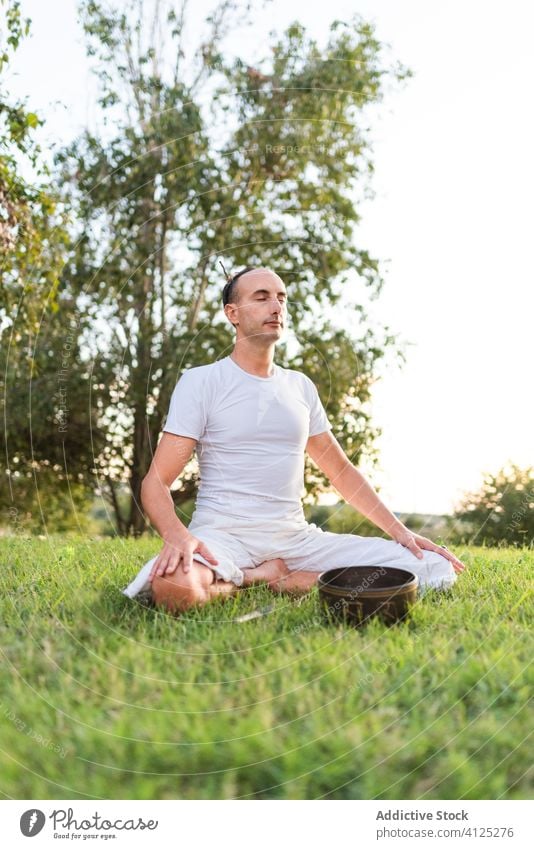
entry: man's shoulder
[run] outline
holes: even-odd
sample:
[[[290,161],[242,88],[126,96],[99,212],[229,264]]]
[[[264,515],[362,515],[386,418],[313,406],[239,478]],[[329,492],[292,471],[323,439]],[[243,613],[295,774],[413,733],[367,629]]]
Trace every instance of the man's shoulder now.
[[[197,390],[208,390],[214,383],[214,378],[216,378],[220,370],[220,360],[215,362],[191,367],[183,369],[178,381],[183,387],[193,391]]]
[[[285,375],[287,375],[288,379],[305,387],[314,386],[312,380],[303,372],[293,369],[280,367]]]
[[[201,381],[217,373],[220,369],[221,365],[221,361],[216,361],[205,365],[192,366],[183,370],[182,373],[182,377],[186,376],[193,380],[199,380]]]

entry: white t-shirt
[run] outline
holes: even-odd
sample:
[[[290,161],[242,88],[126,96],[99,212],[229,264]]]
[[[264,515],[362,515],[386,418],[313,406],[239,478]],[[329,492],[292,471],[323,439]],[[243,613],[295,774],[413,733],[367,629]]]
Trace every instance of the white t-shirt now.
[[[314,384],[305,374],[273,364],[274,372],[270,378],[259,377],[246,372],[228,356],[214,363],[188,369],[182,375],[173,392],[164,431],[195,439],[200,472],[200,484],[196,504],[196,514],[205,509],[235,518],[270,520],[302,521],[304,517],[301,500],[304,493],[304,453],[308,437],[332,429]]]

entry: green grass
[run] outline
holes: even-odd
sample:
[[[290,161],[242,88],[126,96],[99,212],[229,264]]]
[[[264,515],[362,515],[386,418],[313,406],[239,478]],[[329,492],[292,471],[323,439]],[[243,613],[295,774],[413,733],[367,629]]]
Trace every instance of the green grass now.
[[[273,596],[263,585],[240,591],[236,596],[175,617],[128,599],[119,592],[158,547],[157,540],[91,542],[60,538],[45,540],[5,538],[0,543],[2,589],[0,726],[2,738],[0,790],[6,798],[269,799],[373,799],[532,798],[533,772],[531,763],[532,623],[531,579],[534,562],[533,550],[457,549],[468,569],[449,593],[430,593],[417,603],[411,620],[391,629],[374,619],[364,630],[323,622],[316,589],[300,600]],[[236,624],[234,617],[275,600],[276,611],[261,619]]]

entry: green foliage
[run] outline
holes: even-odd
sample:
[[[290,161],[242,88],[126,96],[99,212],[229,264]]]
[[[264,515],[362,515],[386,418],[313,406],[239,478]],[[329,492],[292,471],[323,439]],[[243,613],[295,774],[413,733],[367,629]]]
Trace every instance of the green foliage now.
[[[18,0],[0,0],[0,11],[3,12],[5,24],[5,42],[0,47],[0,74],[9,62],[10,58],[10,51],[15,52],[22,38],[28,35],[30,30],[30,19],[23,19],[21,14],[20,3]]]
[[[35,530],[50,526],[59,530],[80,526],[74,513],[87,503],[87,491],[78,476],[78,452],[68,445],[72,471],[62,474],[65,464],[64,445],[57,440],[57,427],[51,427],[54,408],[50,386],[45,384],[58,367],[50,349],[49,334],[43,328],[58,314],[57,293],[67,245],[66,216],[49,184],[50,171],[41,162],[41,148],[35,141],[33,131],[45,122],[36,115],[8,97],[6,75],[12,54],[29,31],[31,21],[22,18],[19,2],[2,2],[0,11],[4,17],[0,47],[0,275],[2,282],[0,289],[0,407],[3,423],[5,465],[0,470],[0,524]],[[22,166],[33,169],[35,181],[21,177]],[[61,487],[60,479],[71,486]],[[36,353],[37,339],[42,347]],[[41,512],[47,514],[44,524]]]
[[[0,348],[0,414],[4,423],[4,437],[7,448],[6,463],[0,482],[0,509],[4,522],[12,525],[13,515],[22,526],[33,531],[78,529],[89,526],[86,512],[98,481],[95,475],[94,456],[100,452],[105,436],[98,423],[99,409],[88,403],[93,387],[90,365],[81,354],[79,328],[72,318],[72,304],[60,297],[55,312],[49,311],[42,316],[38,335],[9,328],[4,331]]]
[[[18,330],[36,332],[42,310],[48,304],[54,305],[68,241],[66,229],[67,220],[65,212],[60,206],[58,196],[49,186],[50,170],[40,161],[41,149],[34,139],[33,131],[45,123],[34,112],[28,111],[23,103],[11,101],[8,97],[5,77],[12,53],[17,49],[22,39],[29,33],[30,21],[21,17],[20,3],[2,0],[0,11],[5,17],[5,29],[0,28],[0,275],[2,282],[0,289],[0,329],[11,325],[16,321]],[[34,183],[21,175],[21,163],[33,169],[35,175]]]
[[[514,463],[502,468],[496,474],[486,473],[481,487],[478,491],[466,494],[454,514],[453,520],[462,524],[464,529],[462,538],[474,541],[484,541],[489,544],[498,544],[522,546],[534,546],[534,468],[530,467],[522,469]]]
[[[9,470],[9,481],[2,487],[3,501],[1,505],[2,526],[8,534],[15,531],[31,534],[61,533],[68,532],[84,533],[90,536],[98,532],[99,526],[89,515],[91,504],[91,495],[89,489],[70,475],[66,476],[63,467],[54,467],[45,463],[25,464],[21,467],[16,456]]]
[[[533,634],[531,580],[534,552],[470,548],[461,554],[468,568],[449,593],[432,592],[417,603],[409,622],[389,628],[376,620],[363,629],[329,625],[321,613],[316,588],[303,598],[275,597],[261,584],[176,617],[127,599],[119,592],[161,544],[153,538],[91,542],[81,539],[28,540],[22,537],[0,541],[0,638],[5,663],[0,682],[0,733],[2,737],[2,789],[8,797],[18,799],[242,799],[532,799],[531,711]],[[262,618],[239,624],[235,618],[273,603],[275,610]]]

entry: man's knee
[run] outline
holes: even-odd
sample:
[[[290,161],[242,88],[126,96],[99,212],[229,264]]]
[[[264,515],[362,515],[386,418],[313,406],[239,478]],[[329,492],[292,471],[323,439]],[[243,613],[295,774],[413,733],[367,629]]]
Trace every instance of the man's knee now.
[[[183,611],[193,606],[206,603],[211,598],[209,587],[216,578],[212,569],[194,560],[191,569],[186,573],[181,565],[172,573],[154,577],[152,581],[152,594],[155,605],[166,607],[170,612]]]

